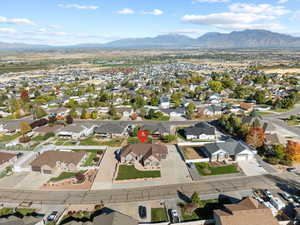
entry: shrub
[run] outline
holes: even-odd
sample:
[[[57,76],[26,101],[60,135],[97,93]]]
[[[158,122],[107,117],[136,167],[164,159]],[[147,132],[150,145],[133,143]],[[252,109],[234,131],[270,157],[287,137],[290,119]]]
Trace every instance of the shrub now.
[[[288,160],[280,160],[280,162],[279,163],[286,166],[292,166],[292,161]]]
[[[272,157],[268,157],[270,158],[267,158],[264,160],[270,164],[275,165],[279,164],[280,160],[276,158]]]
[[[28,136],[23,136],[25,137],[20,137],[19,141],[21,142],[19,143],[26,143],[30,142],[31,138]]]
[[[83,183],[85,179],[85,178],[84,174],[83,174],[79,172],[79,173],[76,174],[75,177],[77,181],[77,183]]]
[[[162,138],[163,142],[168,143],[172,142],[176,140],[176,135],[168,134],[170,135],[166,135]]]
[[[69,116],[66,116],[66,123],[68,124],[72,124],[73,123],[73,119],[71,115],[67,115]]]

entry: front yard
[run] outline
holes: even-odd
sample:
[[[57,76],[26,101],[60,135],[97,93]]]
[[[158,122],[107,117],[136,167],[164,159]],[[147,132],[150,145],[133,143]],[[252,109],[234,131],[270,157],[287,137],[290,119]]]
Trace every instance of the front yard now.
[[[212,166],[211,164],[207,163],[195,163],[196,168],[199,174],[204,176],[217,175],[228,174],[239,173],[239,172],[236,165],[232,165],[216,166]]]
[[[56,182],[71,178],[75,177],[76,173],[77,172],[62,172],[59,176],[51,178],[49,181],[50,182]]]
[[[17,133],[13,135],[0,135],[0,142],[9,142],[21,136],[21,134],[19,133]]]
[[[133,165],[119,165],[118,172],[118,174],[116,180],[127,180],[132,179],[151,178],[156,178],[161,177],[161,173],[159,170],[151,171],[140,171],[136,169]]]
[[[168,220],[166,212],[167,211],[163,208],[151,208],[151,221],[152,223],[165,222]]]
[[[100,145],[103,145],[113,147],[120,147],[122,144],[124,140],[123,138],[116,138],[106,141],[102,141],[98,144]]]
[[[214,218],[213,217],[213,210],[218,209],[220,209],[222,205],[219,203],[218,199],[210,199],[208,200],[200,200],[199,208],[198,208],[190,215],[185,212],[183,208],[181,210],[182,217],[182,221],[204,220],[205,220]]]

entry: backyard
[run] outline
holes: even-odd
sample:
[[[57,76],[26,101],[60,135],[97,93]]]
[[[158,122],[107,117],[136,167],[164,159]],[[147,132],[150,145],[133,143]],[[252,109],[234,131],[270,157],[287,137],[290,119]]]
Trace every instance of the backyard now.
[[[199,174],[205,176],[215,175],[230,174],[235,173],[239,173],[238,169],[237,169],[236,165],[231,165],[217,166],[213,166],[208,163],[195,163],[196,168]]]
[[[116,180],[127,180],[131,179],[150,178],[156,178],[161,177],[161,174],[159,170],[151,171],[140,171],[136,169],[133,165],[120,165],[119,167],[118,174]]]

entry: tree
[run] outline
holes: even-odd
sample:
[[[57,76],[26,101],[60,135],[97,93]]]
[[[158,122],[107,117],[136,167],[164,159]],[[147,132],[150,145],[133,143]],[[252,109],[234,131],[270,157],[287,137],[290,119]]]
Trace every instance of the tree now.
[[[150,100],[151,105],[154,106],[158,106],[159,104],[159,98],[155,96],[152,96]]]
[[[21,92],[20,97],[22,100],[22,101],[27,102],[29,100],[29,96],[28,91],[25,90]]]
[[[20,124],[20,128],[22,136],[25,137],[25,133],[26,134],[32,130],[31,126],[26,122],[21,122]]]
[[[263,128],[259,127],[254,127],[250,128],[249,132],[246,137],[246,143],[253,147],[258,148],[263,146],[265,138],[265,134]]]
[[[87,112],[85,108],[83,108],[81,114],[80,118],[83,119],[87,119]]]
[[[117,112],[114,106],[112,104],[109,109],[108,114],[113,117],[116,116],[117,116]]]
[[[285,145],[280,144],[276,144],[278,145],[275,145],[274,150],[275,157],[281,160],[282,160],[284,159],[286,154],[285,155],[286,150],[284,146]]]
[[[98,116],[96,111],[92,111],[91,116],[92,119],[97,119]]]
[[[215,92],[219,93],[223,90],[223,86],[222,82],[218,81],[209,81],[208,84],[210,89]]]
[[[196,107],[194,103],[189,103],[187,107],[186,108],[186,112],[189,118],[190,116],[190,119],[193,115],[195,111]]]
[[[253,99],[259,104],[264,104],[266,101],[266,94],[264,90],[259,90],[254,94]]]
[[[300,162],[300,143],[297,143],[299,142],[289,140],[287,144],[286,151],[286,155],[287,159],[295,162]]]
[[[72,118],[76,118],[78,116],[76,111],[75,108],[72,108],[69,113],[69,114]]]
[[[199,199],[199,194],[196,192],[194,192],[191,197],[191,199],[192,203],[198,206],[200,206],[201,202],[200,197]]]

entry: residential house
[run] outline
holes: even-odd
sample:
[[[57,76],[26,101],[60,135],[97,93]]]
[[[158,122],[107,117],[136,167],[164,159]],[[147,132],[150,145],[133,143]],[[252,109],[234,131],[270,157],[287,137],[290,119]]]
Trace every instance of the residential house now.
[[[156,144],[131,144],[126,146],[121,149],[118,155],[118,158],[121,163],[128,164],[133,164],[138,163],[142,165],[144,167],[148,169],[153,168],[160,168],[161,164],[161,160],[166,159],[168,152],[167,147],[162,145]]]
[[[17,160],[17,154],[10,153],[4,152],[0,152],[0,167],[1,169],[11,165],[14,164]]]
[[[174,118],[185,117],[186,113],[186,112],[185,108],[169,108],[165,109],[161,109],[159,110],[170,117],[170,119]]]
[[[197,111],[198,115],[203,116],[217,116],[222,115],[223,112],[222,111],[223,108],[221,106],[215,105],[208,105],[210,106],[201,107],[197,109]]]
[[[253,104],[244,102],[241,102],[240,104],[240,108],[245,111],[248,112],[254,111],[253,110]]]
[[[36,216],[28,216],[20,217],[15,215],[11,215],[9,216],[4,216],[0,217],[0,225],[36,225],[40,224],[40,223],[43,219],[42,217]]]
[[[67,126],[63,128],[58,132],[58,136],[60,137],[76,139],[89,136],[93,134],[96,126],[94,124],[90,124],[86,123],[87,124],[72,124]]]
[[[188,140],[197,141],[211,141],[216,140],[216,129],[212,126],[210,125],[206,122],[201,122],[191,127],[185,128],[183,129],[183,133],[184,137]]]
[[[97,213],[96,211],[95,215],[93,215],[91,220],[87,221],[86,220],[81,222],[81,221],[76,220],[72,220],[63,224],[68,225],[138,225],[138,221],[129,216],[120,213],[115,211],[110,210],[105,208],[105,209],[101,210],[105,212],[103,212]]]
[[[210,143],[205,145],[204,146],[204,154],[211,159],[209,160],[212,161],[221,161],[229,159],[236,161],[253,159],[256,154],[256,152],[251,149],[246,145],[240,141],[236,141],[232,139],[230,139],[225,142]]]
[[[39,172],[43,174],[53,174],[59,171],[63,172],[64,171],[72,171],[74,172],[79,171],[80,166],[84,161],[87,155],[87,153],[83,151],[78,152],[66,151],[47,151],[37,156],[37,158],[35,159],[30,163],[32,171],[37,172]]]
[[[99,125],[97,125],[94,131],[95,136],[104,137],[110,138],[127,136],[128,134],[128,125],[121,123],[112,123],[114,124],[107,122],[109,123],[103,123]]]
[[[160,103],[159,107],[162,109],[166,109],[170,108],[170,98],[166,97],[161,97],[160,99]]]
[[[166,135],[170,134],[170,127],[167,125],[163,123],[145,123],[147,124],[140,125],[142,131],[143,130],[147,130],[152,137],[162,138],[165,134]]]
[[[279,222],[274,218],[270,209],[265,206],[265,205],[250,197],[247,197],[236,204],[232,204],[224,205],[224,209],[215,210],[214,215],[215,225],[279,225]]]

